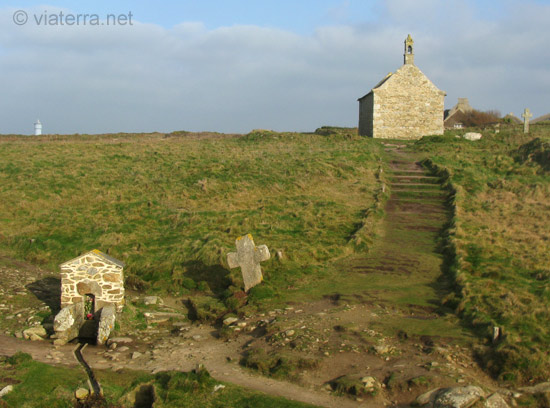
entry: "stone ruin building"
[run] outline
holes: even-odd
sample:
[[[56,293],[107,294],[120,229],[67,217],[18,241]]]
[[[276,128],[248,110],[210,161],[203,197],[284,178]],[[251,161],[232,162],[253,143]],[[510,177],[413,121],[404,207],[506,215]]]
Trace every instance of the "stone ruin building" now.
[[[460,129],[464,127],[464,120],[467,114],[474,110],[469,103],[468,98],[458,98],[457,104],[452,108],[448,110],[445,110],[444,121],[444,127],[447,129],[453,128],[456,129]]]
[[[63,344],[75,338],[94,338],[97,344],[104,344],[114,326],[117,312],[121,312],[124,305],[124,278],[123,273],[124,263],[98,250],[93,250],[60,265],[61,273],[61,310],[54,319],[54,330],[57,344]]]
[[[359,99],[359,134],[375,138],[394,139],[419,139],[423,136],[430,135],[443,134],[444,100],[446,93],[435,86],[414,63],[414,42],[409,34],[405,41],[404,64],[394,73],[390,73],[383,79],[367,94]]]

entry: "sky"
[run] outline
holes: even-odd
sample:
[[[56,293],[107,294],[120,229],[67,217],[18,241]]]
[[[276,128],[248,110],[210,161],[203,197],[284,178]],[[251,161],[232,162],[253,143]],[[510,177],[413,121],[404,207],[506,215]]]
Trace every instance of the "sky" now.
[[[415,63],[439,89],[446,91],[445,108],[452,108],[460,97],[467,97],[474,108],[520,115],[527,106],[535,117],[550,113],[550,0],[291,0],[116,1],[6,1],[0,0],[0,134],[31,134],[37,118],[43,123],[44,133],[170,132],[178,130],[246,133],[256,128],[280,131],[312,131],[323,125],[357,127],[359,97],[364,95],[389,72],[393,72],[403,64],[403,42],[409,33],[415,41]]]

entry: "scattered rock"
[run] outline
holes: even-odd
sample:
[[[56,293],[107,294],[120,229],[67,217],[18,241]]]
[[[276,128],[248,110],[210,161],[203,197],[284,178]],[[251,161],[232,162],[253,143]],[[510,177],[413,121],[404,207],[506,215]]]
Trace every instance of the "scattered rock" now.
[[[156,296],[146,296],[145,298],[144,296],[143,303],[146,305],[156,305],[157,303],[161,303],[159,301],[159,298]]]
[[[133,361],[134,360],[137,359],[143,355],[141,352],[135,351],[137,352],[133,352],[131,357]]]
[[[481,139],[482,138],[482,134],[481,133],[469,132],[463,135],[463,137],[464,139],[472,141],[476,141]]]
[[[437,395],[440,390],[441,389],[437,388],[426,392],[417,397],[415,401],[414,405],[420,406],[424,406],[429,404],[432,405]]]
[[[505,400],[500,394],[496,393],[495,393],[490,396],[487,399],[483,405],[487,408],[509,408],[509,406]]]
[[[35,334],[31,334],[30,336],[30,340],[33,341],[44,341],[44,338],[41,337]]]
[[[238,320],[238,318],[234,317],[229,317],[223,320],[223,323],[225,326],[229,326],[237,322]]]
[[[499,340],[500,336],[500,331],[501,333],[500,327],[496,326],[494,326],[493,329],[492,342],[495,343]]]
[[[67,344],[69,342],[66,339],[62,338],[58,339],[55,339],[53,343],[56,346],[62,346]]]
[[[87,398],[89,394],[89,390],[82,388],[78,388],[75,392],[75,396],[77,400],[83,400]]]
[[[545,383],[541,383],[534,386],[523,387],[519,389],[522,392],[530,394],[534,394],[550,392],[550,382],[543,382]]]
[[[362,377],[361,382],[365,385],[365,389],[371,391],[378,387],[378,381],[372,376]]]
[[[129,337],[116,337],[108,340],[107,344],[110,345],[113,343],[122,344],[129,344],[133,342],[133,339]]]
[[[295,330],[288,330],[285,332],[286,336],[291,337],[295,334]]]
[[[225,385],[221,384],[217,384],[217,386],[216,384],[213,390],[213,392],[217,392],[217,391],[225,388]]]
[[[41,326],[37,326],[24,330],[23,332],[23,336],[25,339],[38,340],[43,340],[47,337],[47,333],[45,329]]]
[[[433,406],[435,408],[468,408],[472,406],[484,396],[484,393],[482,389],[476,386],[467,386],[463,387],[458,387],[442,389],[436,397]]]
[[[391,347],[387,345],[383,344],[375,346],[374,345],[374,349],[377,354],[381,355],[390,353],[391,349]]]
[[[6,395],[12,391],[13,391],[13,385],[9,385],[1,389],[0,392],[0,398],[1,398]]]
[[[158,312],[154,313],[145,312],[144,315],[146,319],[148,324],[155,324],[167,322],[171,317],[182,317],[178,314]]]

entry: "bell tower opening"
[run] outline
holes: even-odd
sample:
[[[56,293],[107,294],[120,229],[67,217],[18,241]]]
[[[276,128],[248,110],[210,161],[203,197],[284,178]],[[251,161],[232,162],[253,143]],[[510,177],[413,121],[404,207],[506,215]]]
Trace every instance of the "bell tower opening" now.
[[[414,66],[414,42],[410,34],[409,34],[404,43],[405,43],[404,58],[404,64],[413,64]]]

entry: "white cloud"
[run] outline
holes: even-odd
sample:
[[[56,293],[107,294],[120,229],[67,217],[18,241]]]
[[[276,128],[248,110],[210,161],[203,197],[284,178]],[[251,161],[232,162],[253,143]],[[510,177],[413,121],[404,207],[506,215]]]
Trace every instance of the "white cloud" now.
[[[393,0],[386,2],[386,11],[379,21],[361,24],[320,27],[311,36],[301,35],[279,29],[254,26],[228,26],[209,30],[200,22],[183,22],[170,29],[137,21],[132,26],[114,27],[39,27],[29,24],[19,27],[11,21],[14,9],[0,9],[0,63],[3,68],[0,84],[3,97],[0,101],[0,133],[30,133],[36,116],[41,118],[46,132],[169,131],[178,129],[246,132],[254,128],[271,128],[279,130],[310,130],[325,124],[356,126],[357,98],[369,91],[387,72],[397,69],[402,62],[403,40],[409,32],[415,37],[417,65],[447,94],[446,104],[451,107],[458,97],[469,97],[474,107],[519,112],[528,105],[536,115],[548,113],[550,54],[545,52],[549,36],[550,6],[533,3],[507,1],[506,12],[497,18],[486,18],[463,2],[438,2],[427,0],[411,2]],[[58,10],[48,6],[50,13]]]

